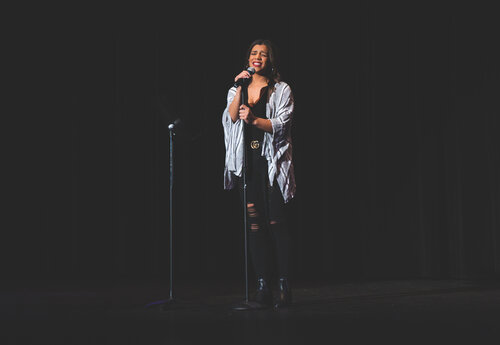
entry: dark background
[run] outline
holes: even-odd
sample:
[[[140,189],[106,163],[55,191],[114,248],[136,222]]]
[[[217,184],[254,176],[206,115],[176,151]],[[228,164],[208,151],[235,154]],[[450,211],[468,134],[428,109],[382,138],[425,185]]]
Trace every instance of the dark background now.
[[[236,191],[223,191],[224,146],[221,119],[231,81],[242,70],[247,46],[256,38],[270,38],[279,47],[282,77],[293,89],[296,105],[293,132],[297,193],[291,204],[295,250],[293,268],[296,279],[462,278],[496,278],[500,272],[500,178],[499,130],[500,58],[498,43],[499,24],[492,6],[477,1],[469,4],[413,1],[385,2],[357,1],[318,7],[311,5],[281,7],[264,4],[238,11],[230,4],[150,7],[44,7],[22,9],[23,20],[9,29],[16,64],[13,88],[17,95],[15,116],[22,128],[7,147],[10,186],[5,219],[11,220],[4,230],[2,269],[4,278],[23,279],[169,279],[169,144],[166,124],[180,117],[186,126],[175,140],[174,237],[174,272],[179,278],[243,279],[242,213]]]

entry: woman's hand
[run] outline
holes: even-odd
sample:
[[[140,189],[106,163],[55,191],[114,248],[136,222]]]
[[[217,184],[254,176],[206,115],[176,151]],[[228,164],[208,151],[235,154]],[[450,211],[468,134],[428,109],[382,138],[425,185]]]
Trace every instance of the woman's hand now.
[[[239,118],[248,124],[253,124],[256,118],[253,114],[248,106],[244,105],[240,105],[239,110]]]
[[[246,70],[243,71],[236,76],[234,80],[235,82],[240,79],[243,78],[249,78],[251,77],[250,73]]]

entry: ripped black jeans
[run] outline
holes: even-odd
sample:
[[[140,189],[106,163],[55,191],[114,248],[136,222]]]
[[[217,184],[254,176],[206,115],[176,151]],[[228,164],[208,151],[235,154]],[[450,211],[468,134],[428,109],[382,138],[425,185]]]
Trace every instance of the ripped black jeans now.
[[[260,155],[261,149],[254,150],[250,149],[247,153],[247,225],[249,250],[253,267],[257,278],[263,278],[269,282],[275,273],[278,278],[289,278],[291,247],[291,239],[287,219],[287,208],[276,180],[270,186],[268,175],[268,164],[266,158]],[[239,188],[242,204],[243,202],[243,181],[239,178]]]

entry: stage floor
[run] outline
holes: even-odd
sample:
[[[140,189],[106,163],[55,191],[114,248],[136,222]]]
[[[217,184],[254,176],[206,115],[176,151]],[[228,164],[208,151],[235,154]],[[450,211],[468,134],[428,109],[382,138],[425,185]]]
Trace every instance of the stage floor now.
[[[234,311],[232,307],[245,299],[244,283],[215,281],[179,281],[174,287],[175,304],[162,311],[154,307],[146,308],[147,304],[167,298],[169,293],[168,282],[90,281],[26,281],[4,282],[0,291],[1,344],[93,344],[310,344],[381,343],[414,344],[435,343],[500,344],[500,281],[419,280],[385,280],[379,281],[335,282],[300,281],[293,284],[294,304],[285,310]]]

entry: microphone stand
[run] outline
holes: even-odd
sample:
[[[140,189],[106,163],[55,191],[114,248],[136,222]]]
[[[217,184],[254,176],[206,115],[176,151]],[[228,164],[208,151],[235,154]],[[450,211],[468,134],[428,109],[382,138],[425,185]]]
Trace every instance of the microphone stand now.
[[[169,225],[170,229],[169,236],[170,236],[169,241],[170,269],[169,298],[164,300],[155,301],[150,303],[145,306],[146,308],[153,307],[159,307],[162,312],[168,308],[166,307],[172,306],[178,300],[173,298],[173,196],[173,186],[174,182],[173,175],[174,171],[173,156],[173,140],[175,125],[179,123],[177,119],[176,121],[168,126],[169,132],[169,160],[170,176],[169,205],[169,210],[170,214]]]
[[[242,139],[244,144],[243,157],[242,181],[243,183],[243,204],[244,224],[243,228],[244,234],[244,256],[245,270],[244,268],[245,276],[245,298],[244,302],[239,303],[233,306],[233,310],[238,311],[261,309],[265,307],[256,301],[249,301],[248,276],[248,242],[247,219],[247,159],[246,127],[247,123],[243,122],[243,137]],[[248,86],[248,82],[241,85],[241,105],[247,105],[248,92],[247,88]]]

